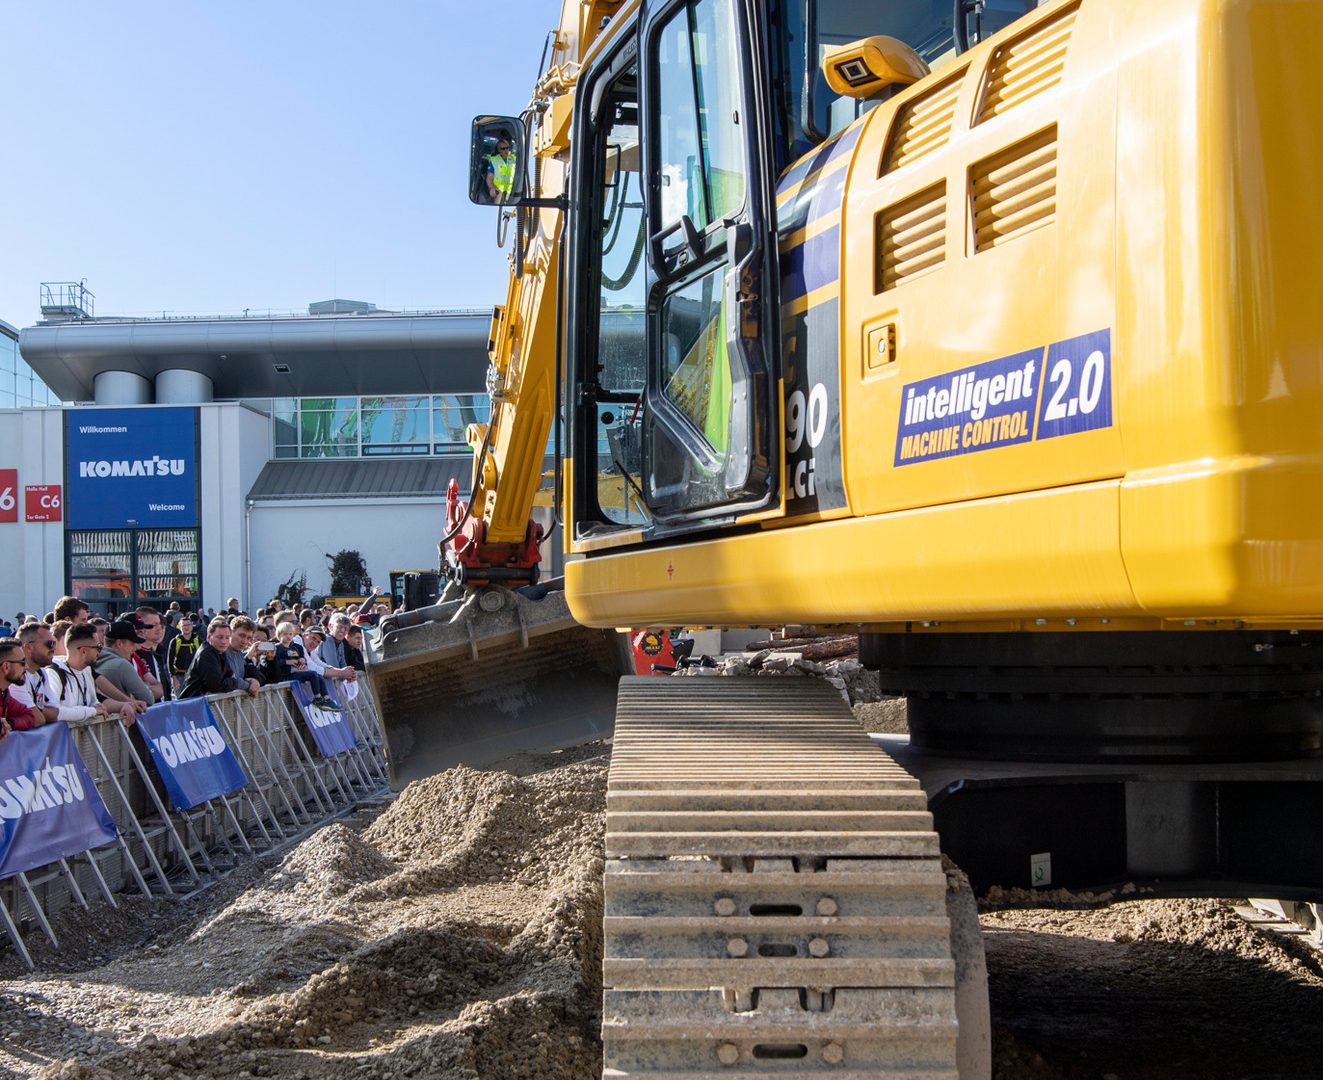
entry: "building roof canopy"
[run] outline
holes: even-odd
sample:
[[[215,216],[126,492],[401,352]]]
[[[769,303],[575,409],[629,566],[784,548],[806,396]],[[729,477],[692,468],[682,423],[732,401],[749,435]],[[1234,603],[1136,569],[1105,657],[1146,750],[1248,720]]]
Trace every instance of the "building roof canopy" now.
[[[215,398],[331,396],[481,392],[484,385],[490,317],[486,312],[457,312],[425,315],[370,314],[257,319],[99,320],[47,323],[22,330],[19,349],[30,366],[65,401],[92,401],[95,376],[104,371],[128,371],[152,381],[163,370],[186,368],[211,378]]]

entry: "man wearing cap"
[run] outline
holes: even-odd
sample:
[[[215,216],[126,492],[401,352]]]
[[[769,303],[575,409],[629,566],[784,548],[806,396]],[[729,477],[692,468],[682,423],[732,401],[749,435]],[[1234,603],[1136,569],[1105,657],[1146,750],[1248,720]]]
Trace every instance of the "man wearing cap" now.
[[[154,704],[155,698],[151,690],[140,676],[133,662],[133,658],[138,646],[145,644],[146,640],[129,619],[119,619],[110,625],[105,634],[105,643],[92,667],[99,683],[102,679],[119,694],[124,696],[116,700],[135,700],[142,703],[143,708]],[[104,683],[101,687],[108,697],[116,697],[108,690],[104,690]]]
[[[327,673],[327,666],[318,654],[320,646],[326,639],[326,633],[320,625],[314,622],[303,628],[302,635],[303,654],[307,664],[307,669],[325,677]]]
[[[491,203],[504,203],[510,196],[514,185],[516,161],[512,138],[508,132],[500,131],[497,137],[496,153],[485,156],[484,180],[488,198]]]
[[[329,640],[329,635],[320,625],[314,624],[304,629],[303,635],[304,652],[308,670],[313,671],[327,679],[346,679],[355,677],[354,669],[332,666],[327,664],[322,653],[321,646]]]

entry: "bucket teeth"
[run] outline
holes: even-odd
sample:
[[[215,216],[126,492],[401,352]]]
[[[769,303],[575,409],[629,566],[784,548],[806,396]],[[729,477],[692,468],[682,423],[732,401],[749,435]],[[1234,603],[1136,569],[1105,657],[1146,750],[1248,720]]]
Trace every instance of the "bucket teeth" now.
[[[787,1076],[841,1080],[957,1080],[954,986],[943,873],[933,824],[918,785],[863,733],[835,690],[810,680],[627,678],[621,684],[608,789],[603,1031],[605,1076],[683,1080]]]

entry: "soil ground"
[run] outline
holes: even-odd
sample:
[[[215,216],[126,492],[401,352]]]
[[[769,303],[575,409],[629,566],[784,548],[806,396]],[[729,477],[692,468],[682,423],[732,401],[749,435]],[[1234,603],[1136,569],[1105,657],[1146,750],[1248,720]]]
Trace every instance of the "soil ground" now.
[[[510,759],[498,773],[458,769],[413,784],[387,809],[328,826],[277,860],[258,864],[189,902],[125,900],[119,912],[66,912],[57,925],[67,946],[61,954],[34,944],[39,971],[29,975],[7,951],[0,962],[0,1076],[98,1080],[143,1077],[201,1080],[273,1076],[309,1079],[421,1077],[456,1080],[589,1080],[599,1069],[600,876],[607,748],[594,744],[565,752]],[[1253,932],[1219,902],[1138,900],[1099,910],[1001,910],[982,915],[990,975],[996,1080],[1227,1080],[1323,1076],[1323,957],[1299,943]]]

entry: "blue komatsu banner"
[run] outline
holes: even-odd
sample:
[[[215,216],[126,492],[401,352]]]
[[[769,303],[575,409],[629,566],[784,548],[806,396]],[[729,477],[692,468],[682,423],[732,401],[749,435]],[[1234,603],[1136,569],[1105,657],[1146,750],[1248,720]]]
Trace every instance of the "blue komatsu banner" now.
[[[69,529],[166,528],[193,527],[198,524],[198,412],[195,408],[146,407],[119,409],[73,409],[65,411],[66,513]]]
[[[1103,330],[975,365],[903,386],[894,464],[901,466],[1109,427],[1112,422],[1110,330]]]
[[[23,732],[14,732],[0,740],[0,880],[116,840],[116,827],[72,741],[67,724],[60,722]]]
[[[326,758],[356,748],[358,742],[344,713],[334,710],[321,708],[312,704],[313,693],[302,683],[291,683],[291,689],[320,752]]]
[[[137,723],[146,740],[174,809],[189,809],[211,799],[243,788],[249,781],[215,722],[205,698],[190,698],[162,703],[149,708],[137,718]]]

